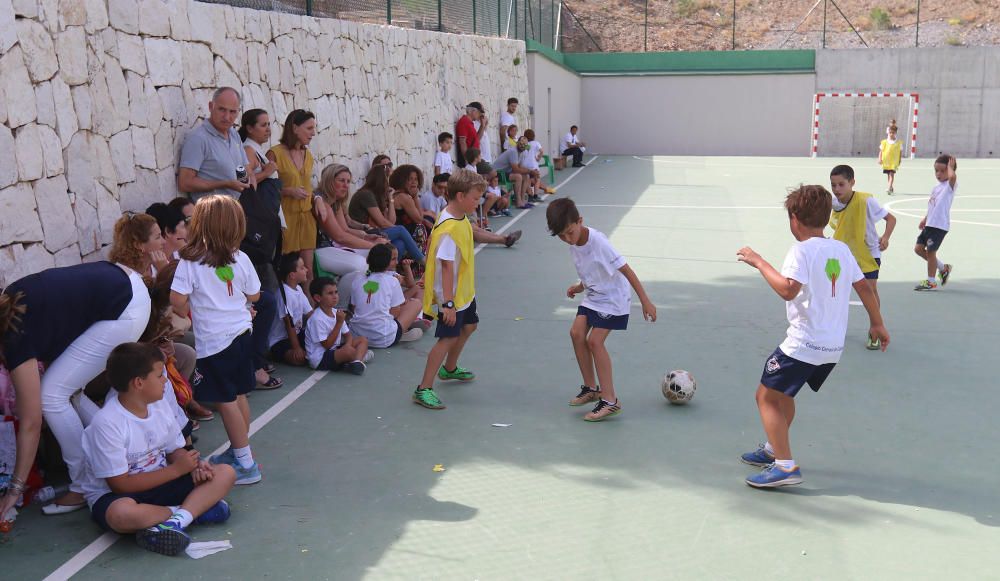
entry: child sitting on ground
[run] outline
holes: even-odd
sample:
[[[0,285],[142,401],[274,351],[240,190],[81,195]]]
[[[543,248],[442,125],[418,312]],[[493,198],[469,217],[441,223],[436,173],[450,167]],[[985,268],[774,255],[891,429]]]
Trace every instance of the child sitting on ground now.
[[[306,324],[305,339],[307,357],[310,367],[320,370],[346,371],[356,375],[362,375],[366,368],[365,364],[373,359],[374,353],[369,351],[366,338],[353,336],[345,320],[346,311],[336,309],[339,299],[337,284],[332,278],[320,277],[310,282],[310,293],[317,306]]]
[[[398,276],[392,268],[394,250],[388,243],[372,247],[367,258],[369,269],[365,277],[357,277],[353,282],[350,302],[353,307],[352,328],[359,336],[368,340],[368,346],[375,348],[389,348],[403,341],[415,341],[423,335],[422,327],[414,325],[421,312],[421,301],[415,298],[407,299],[404,295]]]
[[[393,246],[392,251],[392,257],[387,271],[395,274],[396,279],[399,281],[405,299],[409,300],[422,295],[422,283],[417,280],[412,268],[412,259],[404,259],[401,263],[398,259],[398,251]]]
[[[190,539],[185,530],[189,525],[220,523],[228,519],[231,510],[223,498],[233,488],[236,477],[233,467],[227,464],[213,465],[201,460],[197,451],[184,449],[184,440],[165,392],[164,356],[154,344],[123,343],[114,349],[108,359],[107,373],[118,397],[110,397],[83,433],[83,446],[87,467],[84,493],[91,508],[92,519],[105,530],[126,534],[135,533],[138,545],[148,550],[170,556],[178,554],[188,546]]]
[[[268,341],[272,358],[277,361],[299,366],[306,365],[307,361],[304,345],[304,325],[306,319],[313,309],[300,285],[306,282],[307,272],[304,262],[298,253],[291,253],[281,256],[278,265],[278,276],[281,281],[277,298],[276,321],[272,326]]]
[[[491,210],[487,211],[490,217],[501,216],[510,216],[512,215],[509,209],[509,203],[507,191],[502,190],[499,184],[499,174],[494,170],[488,177],[488,185],[485,195],[488,199],[492,198],[496,200]]]

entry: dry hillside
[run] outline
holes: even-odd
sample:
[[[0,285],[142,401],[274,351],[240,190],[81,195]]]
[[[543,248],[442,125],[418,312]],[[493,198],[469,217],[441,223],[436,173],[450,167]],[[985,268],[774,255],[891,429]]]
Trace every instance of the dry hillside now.
[[[649,0],[648,51],[701,50],[727,50],[732,48],[733,0]],[[817,0],[736,0],[736,49],[770,49],[783,48],[821,48],[823,27],[823,0],[789,39],[790,32],[806,15]],[[826,46],[830,48],[856,48],[864,46],[835,8],[834,1],[853,24],[870,47],[881,48],[915,46],[917,0],[829,0],[827,4],[827,23]],[[922,0],[920,8],[920,46],[1000,45],[1000,0]],[[570,0],[565,3],[604,51],[635,52],[643,50],[645,0]],[[567,51],[594,51],[596,47],[568,14],[563,13],[565,32],[562,48]]]

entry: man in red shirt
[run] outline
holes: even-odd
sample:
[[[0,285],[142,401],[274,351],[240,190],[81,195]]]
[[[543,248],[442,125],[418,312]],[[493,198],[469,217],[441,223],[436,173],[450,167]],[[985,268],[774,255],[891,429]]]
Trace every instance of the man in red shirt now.
[[[465,154],[468,149],[473,148],[480,149],[480,138],[485,132],[487,125],[487,120],[483,106],[480,102],[472,102],[466,108],[466,114],[460,117],[456,125],[455,139],[458,146],[459,154],[456,159],[460,168],[466,166]],[[480,120],[480,127],[478,131],[475,128],[474,122]]]

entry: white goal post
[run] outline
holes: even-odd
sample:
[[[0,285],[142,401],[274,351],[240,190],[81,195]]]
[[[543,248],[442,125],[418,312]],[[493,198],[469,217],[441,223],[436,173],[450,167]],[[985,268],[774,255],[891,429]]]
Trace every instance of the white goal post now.
[[[909,158],[913,160],[917,151],[917,139],[919,94],[902,92],[824,92],[813,95],[813,119],[811,156],[815,159],[819,154],[834,156],[876,156],[879,142],[886,137],[886,128],[891,120],[895,120],[899,129],[897,138],[903,140],[903,152],[909,151]]]

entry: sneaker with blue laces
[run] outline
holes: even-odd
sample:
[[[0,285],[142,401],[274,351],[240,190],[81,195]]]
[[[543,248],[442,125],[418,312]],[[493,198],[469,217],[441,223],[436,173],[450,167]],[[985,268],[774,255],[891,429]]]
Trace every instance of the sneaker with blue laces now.
[[[167,521],[137,532],[135,536],[138,545],[147,550],[169,556],[174,556],[184,551],[190,543],[190,538],[177,523]]]
[[[236,460],[235,453],[232,448],[229,448],[221,454],[210,456],[208,460],[210,464],[227,464],[235,467],[238,464]]]
[[[219,524],[228,520],[231,514],[230,508],[228,504],[225,500],[219,500],[218,502],[198,517],[193,520],[193,524],[199,525],[208,524]]]
[[[262,474],[259,467],[259,464],[255,462],[250,468],[243,468],[238,462],[233,465],[233,467],[236,473],[236,478],[235,485],[249,485],[257,483],[262,480]]]
[[[764,467],[768,466],[774,462],[774,456],[766,450],[765,445],[759,445],[757,450],[742,454],[740,458],[743,463],[750,465]]]
[[[751,476],[746,479],[746,483],[750,486],[756,488],[771,488],[799,484],[803,481],[801,472],[798,466],[789,471],[784,470],[776,464],[770,464],[759,473]]]

